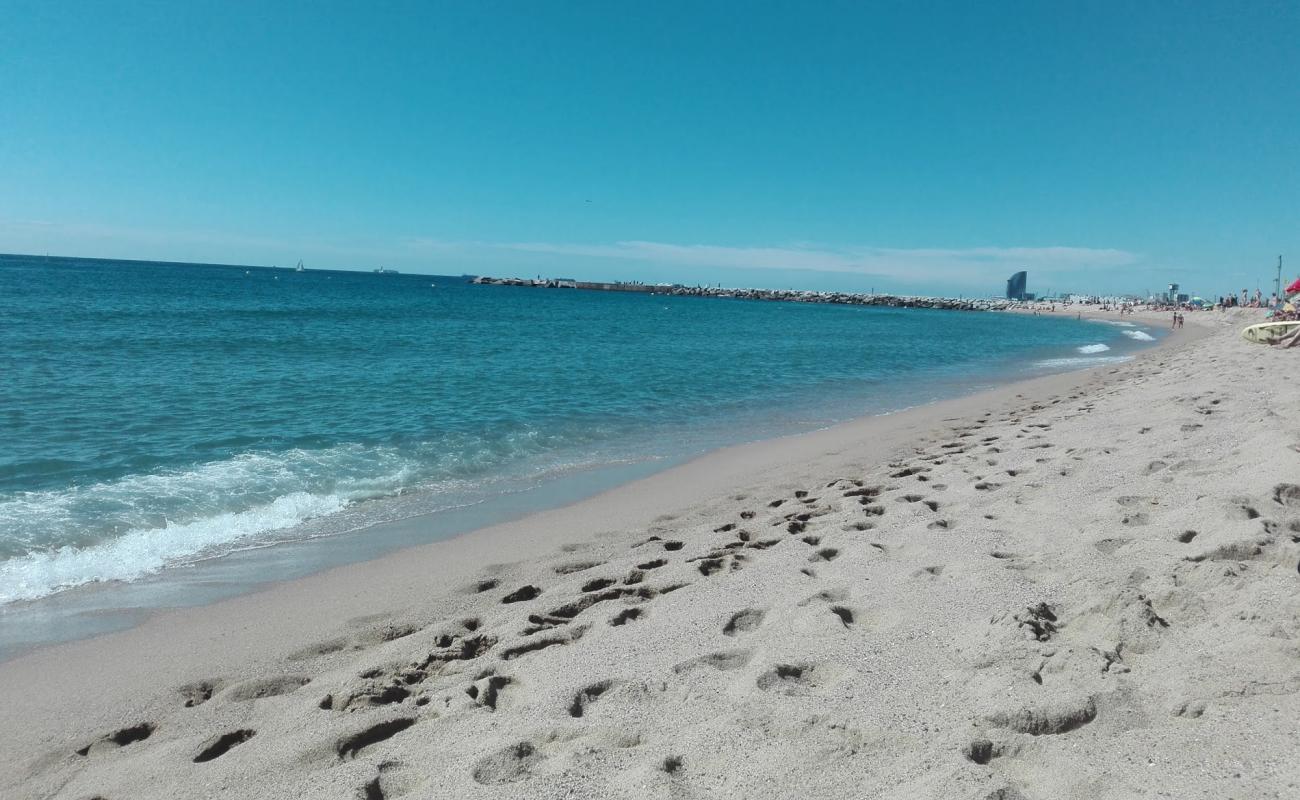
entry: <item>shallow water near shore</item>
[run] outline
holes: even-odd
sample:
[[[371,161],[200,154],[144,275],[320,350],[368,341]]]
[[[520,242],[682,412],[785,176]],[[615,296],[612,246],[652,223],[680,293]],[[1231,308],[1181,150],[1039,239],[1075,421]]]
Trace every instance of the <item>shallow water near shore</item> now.
[[[1123,360],[1159,335],[1140,326],[1094,325],[1060,316],[930,311],[473,286],[458,278],[6,257],[0,260],[0,344],[7,381],[0,393],[0,580],[1,650],[128,625],[140,609],[207,602],[254,586],[447,536],[580,498],[724,445],[819,428],[846,419],[914,406],[1023,377]]]

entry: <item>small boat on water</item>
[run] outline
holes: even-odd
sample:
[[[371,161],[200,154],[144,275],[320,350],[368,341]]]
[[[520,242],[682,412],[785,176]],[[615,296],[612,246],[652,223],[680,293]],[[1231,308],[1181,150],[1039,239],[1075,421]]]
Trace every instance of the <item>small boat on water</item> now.
[[[397,270],[381,267],[373,269],[374,273],[378,274],[395,275],[400,273]]]
[[[299,260],[296,266],[295,271],[300,273],[305,271],[305,269],[302,260]]]

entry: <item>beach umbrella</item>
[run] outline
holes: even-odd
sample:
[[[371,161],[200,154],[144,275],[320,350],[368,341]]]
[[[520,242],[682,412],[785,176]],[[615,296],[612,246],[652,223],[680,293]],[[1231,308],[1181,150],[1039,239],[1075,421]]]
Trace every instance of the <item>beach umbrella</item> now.
[[[1292,294],[1300,292],[1300,278],[1297,278],[1296,280],[1285,288],[1285,292],[1288,294]]]

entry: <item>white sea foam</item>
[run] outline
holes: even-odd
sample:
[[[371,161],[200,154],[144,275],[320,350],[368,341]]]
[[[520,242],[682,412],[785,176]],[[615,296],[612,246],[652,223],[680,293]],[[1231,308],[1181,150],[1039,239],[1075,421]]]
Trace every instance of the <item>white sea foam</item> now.
[[[1098,343],[1096,344],[1091,344],[1078,347],[1077,352],[1084,354],[1092,354],[1109,351],[1110,349],[1109,345]]]
[[[182,563],[219,547],[227,547],[262,533],[289,528],[310,519],[341,511],[348,502],[335,495],[315,495],[299,492],[279,498],[269,504],[237,513],[224,513],[183,524],[131,530],[123,535],[88,547],[66,546],[52,551],[36,552],[0,562],[0,603],[34,599],[65,589],[93,582],[133,580],[173,564]]]
[[[1097,319],[1093,318],[1086,321],[1095,323],[1106,324],[1114,326],[1124,327],[1128,328],[1135,327],[1135,324],[1130,322],[1124,321],[1101,319]]]
[[[1154,337],[1144,331],[1138,330],[1125,330],[1122,333],[1132,339],[1139,341],[1155,341]]]
[[[109,480],[44,491],[21,492],[0,498],[0,530],[23,534],[21,541],[30,546],[71,544],[68,533],[94,519],[112,531],[160,527],[170,520],[190,520],[229,511],[246,510],[298,492],[341,495],[352,499],[389,493],[408,483],[416,466],[414,460],[390,448],[342,445],[320,450],[295,449],[279,453],[249,453],[179,469],[127,475]]]
[[[39,598],[89,583],[137,580],[170,567],[291,540],[333,535],[388,520],[437,511],[480,500],[483,494],[588,466],[580,459],[554,458],[525,462],[494,477],[476,476],[457,453],[444,453],[432,476],[412,454],[385,447],[342,445],[320,450],[293,450],[275,454],[253,453],[191,467],[56,490],[21,493],[0,499],[0,531],[17,532],[0,552],[0,604]],[[362,502],[386,497],[379,505]],[[609,465],[608,458],[591,464]]]
[[[1079,357],[1068,357],[1042,360],[1034,363],[1034,367],[1042,369],[1065,370],[1079,369],[1110,364],[1122,363],[1132,360],[1132,356],[1083,356]]]
[[[68,588],[99,581],[130,581],[165,568],[268,542],[276,533],[340,511],[357,501],[396,494],[413,481],[414,461],[389,449],[347,445],[319,450],[293,450],[276,454],[253,453],[176,470],[126,476],[114,480],[54,490],[19,493],[0,499],[0,530],[11,534],[0,557],[0,603],[38,598]]]

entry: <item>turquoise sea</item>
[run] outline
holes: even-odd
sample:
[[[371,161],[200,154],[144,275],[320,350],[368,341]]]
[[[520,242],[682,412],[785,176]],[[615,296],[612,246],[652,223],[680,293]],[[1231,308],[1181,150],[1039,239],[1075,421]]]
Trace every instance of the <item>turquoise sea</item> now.
[[[187,575],[213,576],[212,565],[241,553],[239,585],[294,569],[262,568],[248,553],[312,540],[316,553],[352,553],[376,523],[428,514],[429,539],[451,531],[437,520],[473,509],[475,523],[581,494],[722,445],[819,427],[848,418],[904,408],[1021,377],[1126,358],[1158,334],[1137,327],[1083,322],[1062,316],[893,309],[470,285],[458,277],[4,256],[0,258],[0,613],[80,593],[102,590],[132,582],[173,587],[166,603],[182,602]],[[283,556],[267,555],[263,563],[284,565]]]

